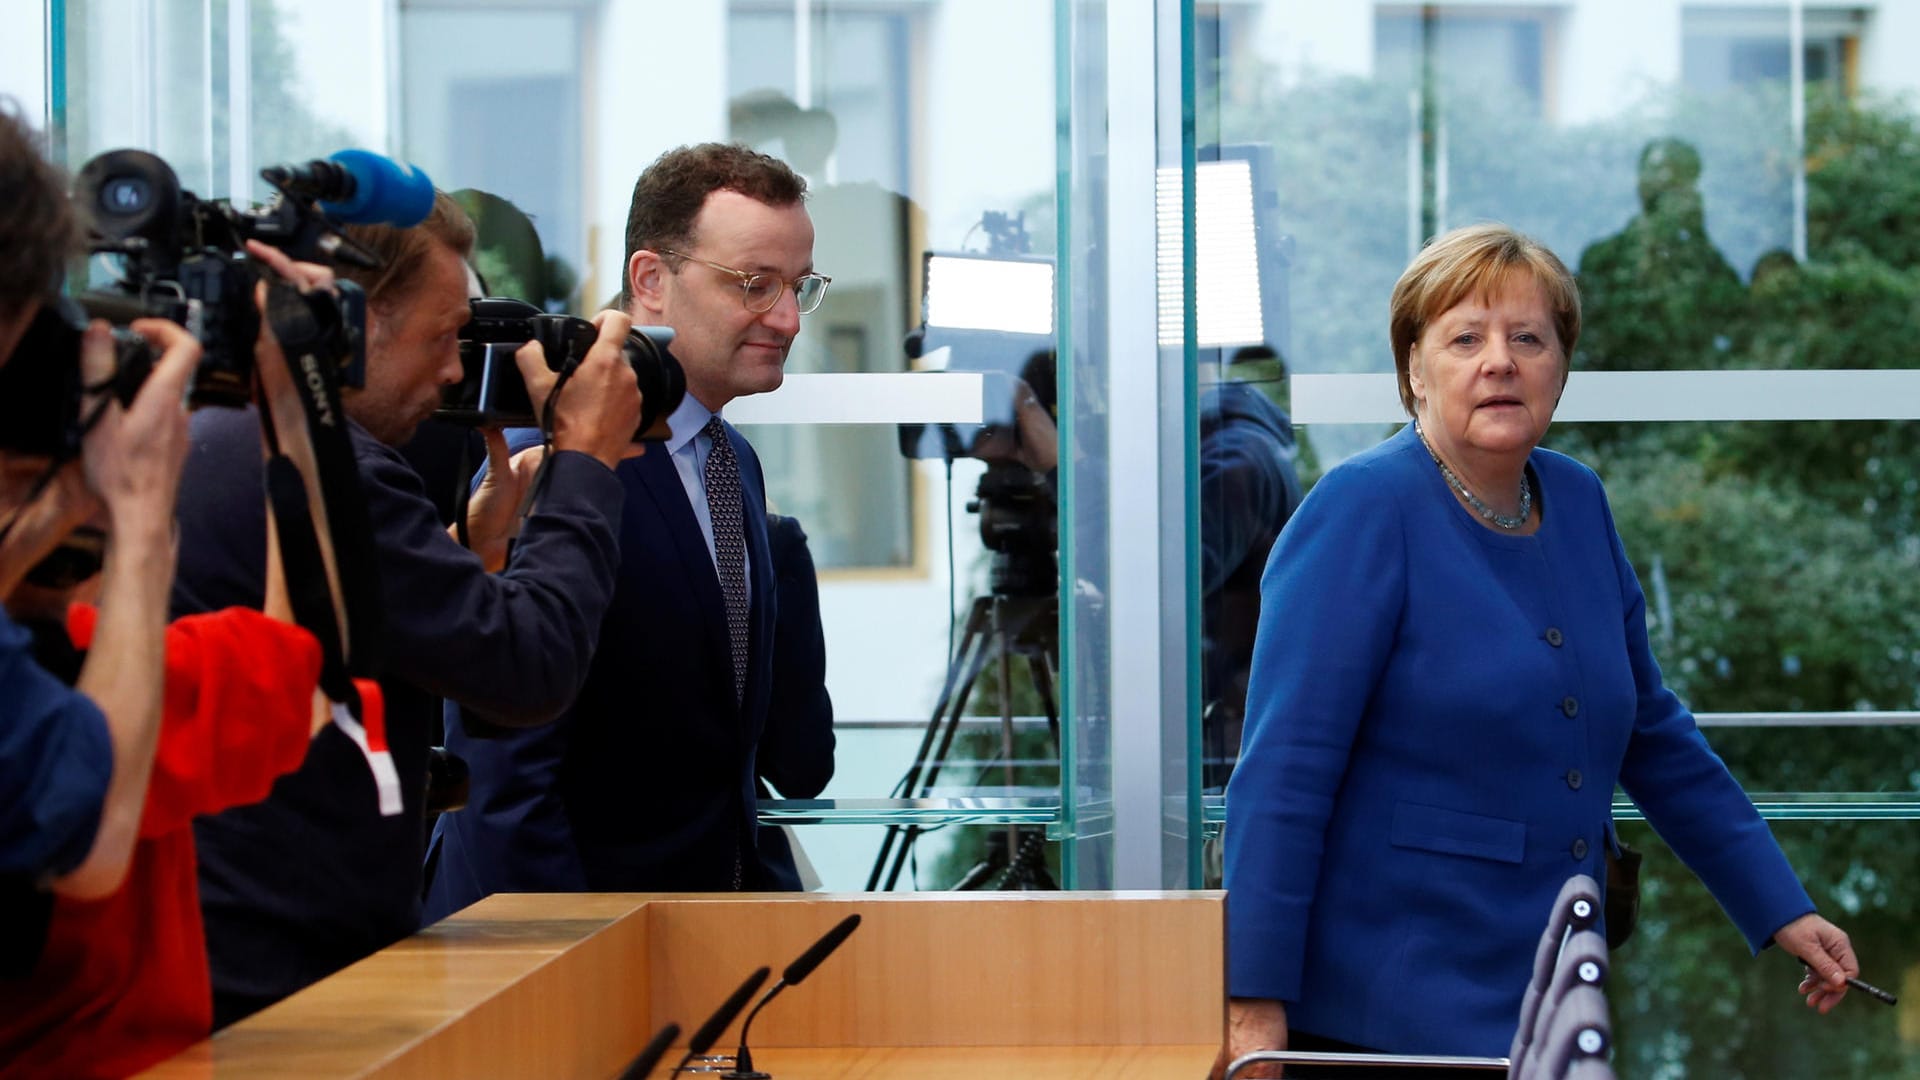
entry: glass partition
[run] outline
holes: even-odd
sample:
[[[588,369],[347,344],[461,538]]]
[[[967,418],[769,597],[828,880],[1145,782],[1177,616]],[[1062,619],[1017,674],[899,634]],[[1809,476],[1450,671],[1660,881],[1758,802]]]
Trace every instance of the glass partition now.
[[[1072,3],[762,0],[660,6],[580,0],[536,5],[474,0],[348,0],[321,8],[282,0],[216,0],[183,6],[139,0],[69,0],[47,6],[53,100],[35,102],[63,139],[70,167],[123,144],[157,151],[203,197],[264,198],[258,168],[360,144],[415,163],[463,198],[482,226],[476,266],[487,286],[551,310],[591,313],[619,291],[629,193],[639,172],[666,148],[709,139],[738,141],[783,157],[809,180],[817,266],[834,284],[795,342],[783,391],[728,408],[765,464],[770,508],[801,523],[817,568],[838,744],[836,777],[819,800],[771,800],[767,820],[807,825],[794,835],[826,888],[948,888],[980,861],[1029,850],[1021,866],[1070,886],[1111,883],[1112,804],[1107,727],[1105,360],[1088,328],[1106,309],[1099,287],[1103,205],[1086,183],[1104,154],[1105,6]],[[926,272],[938,258],[1043,270],[1042,277],[986,273],[988,311],[1024,306],[1046,313],[1043,326],[960,325],[934,312],[957,298]],[[1039,400],[1043,415],[1015,424],[1021,386]]]

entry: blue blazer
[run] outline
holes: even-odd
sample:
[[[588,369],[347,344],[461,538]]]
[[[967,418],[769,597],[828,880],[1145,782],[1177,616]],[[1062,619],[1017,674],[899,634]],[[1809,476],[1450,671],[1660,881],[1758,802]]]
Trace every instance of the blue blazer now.
[[[775,887],[756,847],[755,751],[768,714],[776,591],[769,555],[763,470],[750,444],[729,424],[727,431],[741,465],[751,597],[749,665],[743,703],[736,705],[723,599],[714,564],[669,454],[656,447],[615,470],[627,494],[619,534],[621,558],[614,593],[588,678],[574,704],[551,726],[495,737],[473,718],[449,709],[447,742],[473,770],[468,807],[441,817],[435,827],[425,918],[428,923],[499,891],[711,891],[731,889],[736,851],[746,889]]]
[[[1602,881],[1615,784],[1624,788],[1675,852],[1701,877],[1754,950],[1812,906],[1762,820],[1662,679],[1648,644],[1644,596],[1619,539],[1598,477],[1568,457],[1537,449],[1529,460],[1543,521],[1534,536],[1496,535],[1459,506],[1410,427],[1324,476],[1283,531],[1264,574],[1242,755],[1229,786],[1225,840],[1231,994],[1289,1002],[1289,1027],[1386,1051],[1502,1055],[1509,1045],[1551,900],[1567,877],[1582,871]]]

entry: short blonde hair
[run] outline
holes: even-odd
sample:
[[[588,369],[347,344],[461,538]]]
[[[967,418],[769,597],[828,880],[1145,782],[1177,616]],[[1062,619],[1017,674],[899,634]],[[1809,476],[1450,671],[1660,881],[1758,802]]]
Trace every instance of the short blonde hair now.
[[[1400,398],[1409,416],[1415,415],[1417,404],[1410,383],[1410,352],[1422,332],[1435,319],[1470,297],[1492,297],[1505,286],[1510,274],[1529,273],[1547,298],[1560,347],[1563,386],[1581,327],[1581,305],[1576,281],[1563,262],[1547,247],[1503,224],[1482,224],[1456,229],[1432,240],[1403,272],[1393,291],[1390,304],[1390,331]]]

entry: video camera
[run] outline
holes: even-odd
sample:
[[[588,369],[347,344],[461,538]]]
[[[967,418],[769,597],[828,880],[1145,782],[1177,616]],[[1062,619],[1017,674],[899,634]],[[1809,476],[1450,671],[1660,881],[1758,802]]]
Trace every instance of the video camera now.
[[[907,355],[939,369],[982,373],[983,420],[982,424],[899,425],[901,453],[910,458],[950,459],[975,456],[983,444],[1001,434],[1017,438],[1017,376],[1027,383],[1050,412],[1054,406],[1054,266],[1051,259],[1025,254],[1029,242],[1022,216],[988,212],[980,222],[989,239],[989,252],[925,252],[923,266],[922,323],[907,336]]]
[[[260,323],[252,292],[261,275],[245,254],[244,241],[254,239],[279,247],[292,259],[375,268],[380,260],[345,237],[320,203],[355,198],[361,185],[355,172],[329,160],[262,169],[261,175],[280,195],[265,206],[244,212],[183,190],[174,171],[161,159],[143,151],[121,150],[99,155],[82,167],[76,182],[76,206],[91,224],[93,252],[122,255],[126,276],[113,292],[84,293],[79,300],[92,312],[119,324],[144,315],[166,318],[187,328],[202,344],[203,356],[190,388],[191,404],[241,407],[250,399],[254,346]],[[340,301],[321,293],[308,297],[320,354],[338,358],[343,385],[360,386],[364,375],[364,293],[342,282]],[[431,207],[431,185],[421,177],[414,184],[426,193],[423,207],[414,191],[399,215],[348,213],[345,220],[379,221],[396,215],[404,225],[419,221]]]
[[[83,166],[75,182],[75,205],[90,227],[89,251],[122,257],[124,277],[108,289],[48,299],[0,375],[0,443],[13,450],[63,459],[77,454],[81,433],[79,344],[88,316],[105,318],[119,328],[112,388],[123,403],[130,401],[156,360],[142,340],[123,329],[137,318],[158,317],[178,323],[199,339],[204,353],[189,388],[191,405],[244,406],[251,396],[253,355],[261,319],[252,294],[262,273],[244,253],[250,238],[278,247],[297,260],[373,268],[380,260],[339,232],[340,224],[381,222],[405,226],[420,222],[433,207],[433,187],[424,175],[366,151],[342,151],[331,159],[262,169],[261,176],[279,192],[266,206],[244,211],[187,192],[165,160],[140,150],[118,150],[98,155]],[[341,281],[338,297],[325,293],[279,295],[275,302],[301,305],[291,321],[307,333],[298,347],[329,362],[326,373],[348,387],[362,385],[365,360],[365,298],[358,286]]]
[[[599,336],[594,323],[572,316],[548,313],[524,301],[504,296],[471,299],[471,320],[460,330],[461,381],[443,390],[443,404],[434,416],[452,423],[471,426],[532,427],[540,424],[514,357],[515,352],[528,341],[540,341],[549,367],[559,373],[582,361]],[[667,327],[637,326],[630,331],[622,352],[636,377],[642,396],[642,417],[633,441],[663,441],[669,437],[667,419],[680,406],[686,391],[684,370],[668,350],[674,332]]]

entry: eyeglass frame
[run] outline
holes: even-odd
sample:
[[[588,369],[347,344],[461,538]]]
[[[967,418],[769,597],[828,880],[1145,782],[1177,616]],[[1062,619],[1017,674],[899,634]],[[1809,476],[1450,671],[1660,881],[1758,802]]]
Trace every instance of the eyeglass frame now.
[[[745,271],[675,250],[662,248],[658,253],[663,256],[678,258],[697,263],[737,278],[742,289],[742,303],[746,310],[755,314],[764,314],[778,305],[781,296],[790,290],[795,296],[797,309],[799,308],[799,283],[809,279],[817,279],[821,282],[820,291],[812,307],[797,310],[801,316],[817,311],[832,281],[830,276],[811,271],[791,281],[781,281],[781,289],[765,307],[756,309],[746,299],[756,280],[774,276],[770,274]]]

